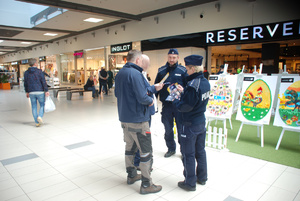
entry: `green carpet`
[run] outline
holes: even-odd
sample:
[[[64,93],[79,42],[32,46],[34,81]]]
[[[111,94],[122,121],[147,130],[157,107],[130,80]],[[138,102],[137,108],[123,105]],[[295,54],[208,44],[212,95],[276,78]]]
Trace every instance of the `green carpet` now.
[[[273,126],[274,117],[272,117],[270,121],[270,125],[264,125],[264,147],[261,147],[261,138],[257,136],[257,126],[248,125],[244,125],[240,136],[238,142],[235,142],[236,137],[241,124],[241,121],[236,120],[236,114],[233,114],[231,119],[233,128],[231,131],[229,123],[227,120],[228,137],[227,146],[230,152],[231,152],[256,158],[297,168],[300,168],[300,147],[299,140],[300,134],[297,132],[286,131],[282,139],[279,149],[275,150],[282,128],[280,127]],[[218,121],[215,126],[215,122],[211,122],[211,126],[220,128],[221,126],[223,129],[223,121]]]

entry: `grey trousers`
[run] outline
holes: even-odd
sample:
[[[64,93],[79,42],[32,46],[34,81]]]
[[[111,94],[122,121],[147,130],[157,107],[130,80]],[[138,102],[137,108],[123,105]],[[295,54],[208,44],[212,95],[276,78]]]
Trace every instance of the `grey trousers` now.
[[[126,170],[128,174],[128,177],[134,177],[138,174],[136,168],[134,165],[134,157],[138,148],[140,152],[140,168],[142,176],[142,185],[145,187],[152,185],[151,173],[152,163],[153,165],[152,147],[151,134],[149,126],[149,122],[133,123],[126,123],[120,122],[123,129],[125,146],[125,160]]]

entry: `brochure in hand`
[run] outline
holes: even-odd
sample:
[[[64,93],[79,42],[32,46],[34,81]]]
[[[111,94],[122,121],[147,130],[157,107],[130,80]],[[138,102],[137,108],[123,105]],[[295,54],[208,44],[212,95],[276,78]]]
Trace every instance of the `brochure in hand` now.
[[[176,99],[180,100],[181,94],[177,87],[179,85],[176,83],[174,84],[173,84],[169,86],[168,86],[167,90],[168,90],[170,94],[166,99],[166,101],[174,101]]]

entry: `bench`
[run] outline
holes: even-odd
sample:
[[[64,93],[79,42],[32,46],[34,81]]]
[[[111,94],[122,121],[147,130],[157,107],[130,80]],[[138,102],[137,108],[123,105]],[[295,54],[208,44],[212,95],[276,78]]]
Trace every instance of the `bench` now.
[[[89,90],[88,91],[81,88],[80,89],[74,90],[68,90],[67,93],[67,100],[71,100],[72,98],[72,94],[75,93],[79,93],[80,96],[83,96],[84,92],[93,92]],[[98,91],[96,88],[95,92],[95,96],[98,97],[99,95],[98,96]]]

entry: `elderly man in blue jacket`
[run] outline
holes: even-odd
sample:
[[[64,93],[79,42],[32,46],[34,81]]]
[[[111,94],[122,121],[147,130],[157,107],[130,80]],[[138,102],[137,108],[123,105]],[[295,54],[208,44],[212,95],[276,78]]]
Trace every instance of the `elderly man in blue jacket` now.
[[[178,90],[182,93],[180,100],[176,99],[172,102],[177,108],[180,113],[180,121],[182,125],[182,131],[179,135],[183,166],[184,166],[184,173],[185,180],[178,183],[179,187],[188,191],[196,191],[196,182],[202,185],[205,185],[207,178],[207,165],[205,147],[206,132],[205,123],[205,116],[206,106],[208,102],[210,89],[210,84],[203,74],[203,68],[202,63],[203,57],[199,55],[191,55],[184,58],[185,63],[188,75],[187,80],[187,84],[185,88],[178,86]],[[197,167],[195,162],[195,161],[197,162]]]
[[[150,127],[149,128],[150,112],[149,107],[153,105],[153,98],[148,95],[145,80],[142,73],[143,69],[139,66],[142,66],[142,53],[137,50],[130,50],[127,56],[127,61],[128,61],[118,73],[115,79],[115,96],[117,97],[118,113],[121,124],[124,134],[124,140],[126,144],[125,149],[125,162],[127,174],[127,184],[132,184],[139,180],[142,180],[140,191],[141,194],[155,193],[161,191],[162,186],[153,184],[151,176],[151,170],[153,161],[152,156],[152,147]],[[140,155],[140,165],[141,175],[137,174],[137,170],[133,163],[135,154],[138,148]]]

